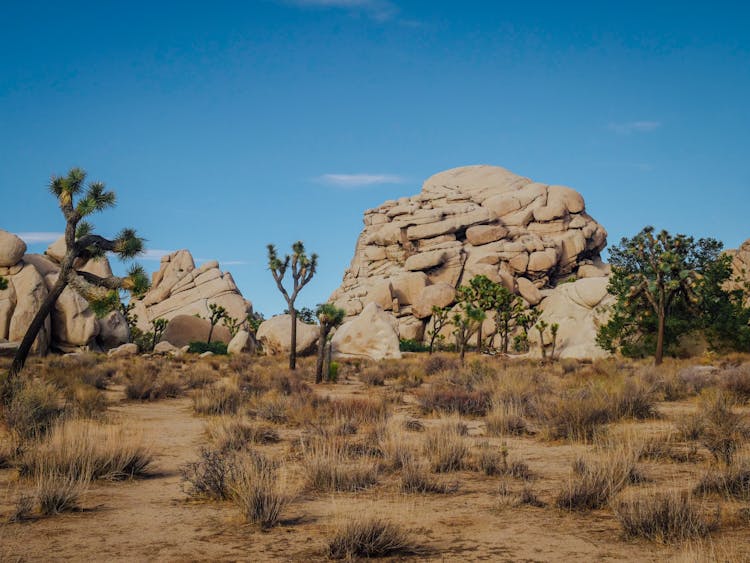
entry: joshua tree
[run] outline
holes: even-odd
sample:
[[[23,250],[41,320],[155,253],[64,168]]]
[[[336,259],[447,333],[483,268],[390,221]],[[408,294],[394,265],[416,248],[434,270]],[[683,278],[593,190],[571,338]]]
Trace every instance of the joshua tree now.
[[[233,317],[227,316],[223,317],[222,323],[229,331],[231,336],[234,337],[241,330],[246,323],[246,321],[241,321]]]
[[[445,338],[439,333],[449,321],[448,316],[449,310],[444,307],[432,306],[432,326],[428,332],[429,339],[429,354],[433,353],[436,340],[439,340]]]
[[[316,368],[316,383],[321,383],[323,378],[323,369],[325,357],[325,352],[329,334],[333,328],[341,324],[346,315],[345,311],[328,302],[317,307],[316,315],[320,325],[320,334],[318,342],[318,354]]]
[[[535,326],[535,327],[539,333],[540,341],[540,347],[543,360],[546,360],[546,345],[544,339],[544,335],[549,325],[546,321],[540,320]]]
[[[515,295],[501,285],[494,304],[495,308],[495,318],[496,332],[501,336],[501,349],[504,354],[508,353],[510,331],[511,325],[515,320],[517,324],[524,310],[522,301],[520,297]]]
[[[208,336],[207,341],[210,345],[214,328],[221,320],[227,318],[227,313],[226,309],[222,306],[218,305],[214,303],[209,304],[210,316],[209,315],[210,328]]]
[[[166,328],[168,323],[167,319],[162,318],[158,318],[151,321],[152,329],[152,335],[151,352],[155,349],[156,344],[160,341],[163,334]]]
[[[463,366],[466,347],[470,338],[477,330],[485,318],[485,312],[470,303],[463,303],[460,308],[460,312],[454,313],[452,320],[454,327],[453,333],[455,337],[456,343],[460,356],[460,361]]]
[[[51,193],[57,198],[60,209],[66,221],[65,236],[66,251],[61,263],[57,279],[41,306],[32,320],[26,333],[19,346],[9,372],[9,381],[13,380],[21,371],[36,338],[46,319],[63,290],[69,285],[89,301],[106,299],[112,290],[125,289],[136,295],[144,293],[148,288],[148,280],[142,268],[135,264],[124,278],[114,276],[103,278],[90,273],[76,270],[76,266],[93,258],[103,257],[106,253],[114,253],[121,259],[131,259],[143,251],[143,241],[133,229],[125,228],[113,239],[107,239],[93,233],[92,225],[83,220],[87,217],[115,205],[115,193],[107,190],[102,182],[91,182],[85,185],[86,172],[74,167],[65,177],[52,177],[49,188]]]
[[[7,279],[1,276],[0,277],[0,291],[3,290],[7,289],[8,285],[8,283]]]
[[[318,255],[314,253],[308,258],[302,241],[298,241],[292,245],[293,255],[286,255],[283,261],[278,257],[276,247],[272,244],[267,245],[269,267],[279,290],[286,300],[291,320],[291,340],[290,345],[289,368],[292,370],[296,369],[296,327],[297,313],[294,305],[297,297],[302,288],[310,281],[316,272]],[[284,276],[291,265],[293,288],[291,294],[287,292],[283,284]]]
[[[551,344],[551,359],[553,360],[555,359],[555,355],[557,343],[557,337],[559,329],[559,323],[551,323],[550,329],[552,337]]]

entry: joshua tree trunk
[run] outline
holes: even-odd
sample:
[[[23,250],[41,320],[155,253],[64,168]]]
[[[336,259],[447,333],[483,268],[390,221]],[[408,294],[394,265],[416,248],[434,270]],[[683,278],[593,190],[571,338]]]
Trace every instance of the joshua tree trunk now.
[[[477,338],[477,352],[481,354],[482,352],[482,322],[480,322],[478,327]]]
[[[17,350],[9,372],[9,380],[13,380],[20,373],[24,366],[33,345],[46,319],[49,315],[57,300],[68,284],[68,275],[72,267],[73,260],[68,258],[62,265],[56,283],[50,291],[32,320]]]
[[[289,370],[296,370],[296,352],[297,330],[297,312],[294,306],[293,301],[290,305],[291,327],[291,336],[289,362]]]
[[[316,376],[315,380],[316,384],[322,383],[326,352],[328,336],[330,332],[331,328],[321,325],[320,330],[320,334],[318,344],[318,354],[316,368]]]
[[[665,312],[663,308],[660,308],[658,312],[658,320],[657,339],[655,355],[655,365],[660,365],[663,361],[664,335],[665,329]]]

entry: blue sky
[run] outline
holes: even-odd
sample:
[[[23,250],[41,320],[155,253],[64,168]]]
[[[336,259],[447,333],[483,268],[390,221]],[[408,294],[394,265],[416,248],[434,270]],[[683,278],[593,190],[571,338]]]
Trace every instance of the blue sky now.
[[[285,307],[265,264],[265,245],[273,241],[282,251],[299,238],[320,255],[319,273],[301,295],[298,305],[321,303],[338,285],[352,254],[364,210],[391,198],[417,193],[424,178],[450,167],[479,163],[499,165],[539,181],[570,185],[584,194],[589,212],[608,229],[612,243],[648,224],[698,236],[714,236],[733,248],[750,236],[747,217],[750,200],[750,35],[746,27],[750,10],[744,3],[626,2],[548,2],[360,0],[261,0],[242,2],[3,2],[3,31],[0,42],[0,227],[40,240],[62,229],[62,219],[45,187],[50,176],[80,165],[118,193],[118,207],[95,218],[96,227],[105,236],[130,225],[147,238],[151,253],[143,263],[152,272],[160,251],[189,248],[197,259],[219,258],[257,309],[269,316]]]

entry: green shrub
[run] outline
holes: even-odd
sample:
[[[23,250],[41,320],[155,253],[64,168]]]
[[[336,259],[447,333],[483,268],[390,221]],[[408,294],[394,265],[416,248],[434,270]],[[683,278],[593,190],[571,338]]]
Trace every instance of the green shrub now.
[[[429,347],[415,340],[411,339],[400,339],[399,345],[400,351],[405,352],[425,352],[429,351]]]
[[[201,354],[207,352],[211,352],[217,355],[227,355],[227,344],[217,341],[209,343],[203,342],[189,342],[189,353]]]

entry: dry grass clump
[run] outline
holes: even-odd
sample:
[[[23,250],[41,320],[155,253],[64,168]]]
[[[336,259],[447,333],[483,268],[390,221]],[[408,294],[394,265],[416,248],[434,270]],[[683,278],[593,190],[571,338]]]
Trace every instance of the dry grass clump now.
[[[45,439],[26,449],[19,461],[19,471],[21,475],[35,475],[40,471],[47,470],[77,479],[104,479],[117,480],[146,475],[153,460],[153,455],[144,444],[141,435],[126,432],[124,428],[100,424],[86,420],[69,420],[55,427]]]
[[[514,403],[500,403],[491,410],[485,418],[485,423],[487,434],[491,436],[519,436],[528,432],[528,426],[526,421],[523,416],[523,409]]]
[[[411,460],[403,466],[400,481],[400,490],[405,493],[412,494],[449,494],[455,492],[459,489],[459,485],[458,481],[450,483],[437,480],[430,475],[427,470],[422,464],[415,460]]]
[[[498,489],[498,496],[500,507],[509,507],[530,506],[540,508],[544,507],[548,504],[541,500],[528,482],[524,482],[520,490],[516,492],[511,484],[506,478],[500,481]]]
[[[695,463],[703,460],[703,457],[698,451],[697,445],[678,441],[671,434],[666,436],[658,436],[645,440],[642,445],[639,459],[646,459],[658,462],[665,461],[680,463]]]
[[[21,497],[17,506],[15,519],[24,519],[29,517],[35,501],[40,514],[46,516],[72,511],[78,509],[80,497],[87,491],[89,483],[87,478],[57,471],[54,467],[41,467],[34,476],[34,488],[33,497]]]
[[[184,379],[185,385],[187,389],[201,389],[217,381],[218,375],[210,366],[202,363],[197,363],[186,370],[186,374]]]
[[[328,556],[333,559],[344,559],[384,557],[416,554],[420,551],[414,542],[401,527],[376,517],[365,516],[355,518],[348,521],[339,528],[328,543]]]
[[[555,502],[558,507],[569,511],[598,509],[606,505],[610,500],[614,496],[628,484],[640,480],[636,468],[636,462],[640,453],[626,445],[624,447],[606,452],[602,459],[594,460],[577,459],[573,466],[574,474],[558,495]]]
[[[672,491],[665,492],[657,491],[642,494],[628,500],[621,501],[613,505],[613,511],[627,536],[633,538],[641,538],[662,543],[669,543],[685,541],[704,537],[718,527],[718,515],[712,520],[707,519],[701,507],[686,492]]]
[[[721,461],[728,465],[731,464],[735,453],[746,440],[750,431],[746,422],[745,416],[733,410],[734,402],[727,394],[720,392],[714,393],[704,393],[701,408],[701,417],[704,425],[700,434],[703,445],[708,449],[717,461]]]
[[[179,397],[184,393],[182,387],[177,379],[173,376],[163,376],[152,371],[135,372],[129,376],[125,385],[125,396],[132,401],[158,401],[159,399]]]
[[[281,513],[288,501],[277,478],[277,465],[260,454],[243,457],[236,461],[229,487],[231,499],[237,505],[247,522],[260,525],[264,529],[271,528],[278,523]]]
[[[698,394],[707,388],[716,386],[719,382],[718,370],[711,366],[689,366],[679,371],[676,378],[685,386],[689,394]]]
[[[358,425],[381,422],[386,420],[390,414],[390,410],[388,402],[383,399],[345,398],[347,399],[333,399],[325,403],[321,404],[320,410],[326,415],[335,420],[346,420]]]
[[[215,385],[196,391],[193,397],[193,406],[196,414],[209,415],[220,415],[237,414],[242,401],[242,393],[234,383]]]
[[[593,386],[588,386],[581,389],[570,390],[559,395],[547,397],[536,406],[538,417],[544,428],[544,434],[549,439],[565,439],[585,441],[591,441],[599,429],[613,419],[613,406],[608,395],[600,389]]]
[[[267,444],[280,442],[280,438],[277,430],[269,426],[250,422],[246,420],[229,417],[222,417],[221,419],[210,422],[207,428],[209,438],[218,450],[240,450],[251,444]]]
[[[481,390],[469,390],[463,387],[435,384],[431,387],[416,391],[416,398],[423,412],[428,413],[436,412],[450,414],[458,414],[466,416],[484,416],[490,408],[491,398],[488,392]]]
[[[503,446],[499,448],[495,448],[487,442],[479,443],[479,451],[476,457],[476,469],[488,476],[500,475],[504,475],[523,480],[531,480],[533,475],[529,467],[525,462],[518,460],[509,460],[509,453],[507,447]]]
[[[357,491],[372,487],[377,481],[378,470],[376,466],[369,462],[355,461],[350,458],[346,442],[340,438],[333,436],[314,438],[303,444],[303,456],[302,463],[308,487],[312,490],[329,492],[334,491]]]
[[[443,354],[431,354],[424,363],[424,370],[426,375],[430,376],[442,372],[456,371],[459,367],[459,363],[455,357]]]
[[[694,489],[694,494],[718,494],[730,498],[746,500],[750,500],[750,461],[746,460],[741,460],[720,469],[714,468],[704,475]]]
[[[456,425],[445,424],[440,427],[434,428],[427,432],[423,445],[423,450],[429,461],[431,470],[437,473],[456,471],[463,469],[469,449]]]
[[[36,378],[34,379],[20,381],[10,401],[2,410],[2,416],[7,428],[21,439],[26,440],[38,438],[47,433],[66,412],[66,407],[58,389],[50,383]]]
[[[382,453],[385,462],[391,469],[398,470],[412,463],[416,459],[417,454],[412,444],[404,438],[404,434],[391,426],[388,426],[384,432],[373,436],[373,441],[376,441],[379,449]]]
[[[70,396],[71,408],[73,416],[80,418],[101,418],[107,408],[107,402],[106,398],[102,392],[96,388],[85,384],[78,384],[70,392]]]

